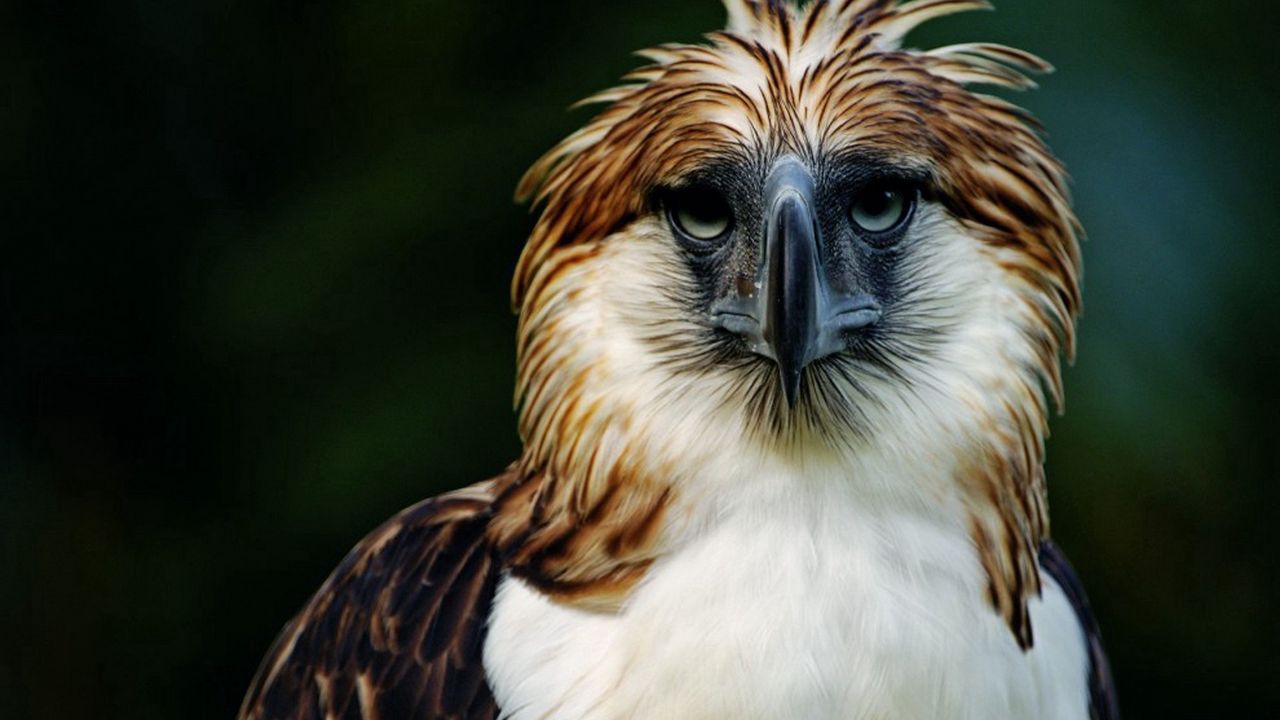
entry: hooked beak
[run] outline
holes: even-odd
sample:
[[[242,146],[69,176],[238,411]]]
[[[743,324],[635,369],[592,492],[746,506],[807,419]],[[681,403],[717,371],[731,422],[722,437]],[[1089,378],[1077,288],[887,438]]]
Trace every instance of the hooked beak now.
[[[766,181],[764,197],[765,229],[762,260],[758,272],[758,292],[749,297],[738,296],[721,299],[713,309],[713,318],[723,327],[745,338],[754,352],[771,359],[777,364],[782,389],[789,406],[794,408],[799,396],[805,368],[816,360],[841,352],[845,347],[845,333],[872,325],[880,319],[881,310],[874,298],[864,293],[834,293],[830,290],[814,209],[814,185],[810,172],[797,158],[788,156],[777,163]]]

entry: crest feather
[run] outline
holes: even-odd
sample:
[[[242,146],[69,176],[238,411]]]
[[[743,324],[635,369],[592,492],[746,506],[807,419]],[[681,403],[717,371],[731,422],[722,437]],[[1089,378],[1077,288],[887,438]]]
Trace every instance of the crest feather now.
[[[881,35],[878,45],[887,49],[900,47],[906,35],[912,30],[930,20],[963,12],[979,10],[990,10],[994,7],[986,0],[913,0],[897,6],[872,23],[871,30]]]
[[[827,78],[825,93],[820,99],[822,132],[845,131],[856,125],[856,117],[842,117],[827,110],[861,113],[878,99],[875,92],[856,102],[848,102],[877,77],[893,83],[895,74],[905,72],[921,97],[937,93],[942,82],[960,86],[983,84],[1013,89],[1036,87],[1027,74],[1052,71],[1050,64],[1028,52],[992,43],[963,43],[921,52],[899,50],[907,33],[929,20],[961,12],[992,9],[986,0],[817,0],[801,6],[781,0],[723,0],[728,16],[727,30],[709,34],[710,45],[666,44],[637,53],[651,63],[628,74],[621,85],[597,93],[575,105],[604,104],[604,112],[558,144],[532,165],[517,186],[516,200],[542,206],[541,216],[522,255],[512,287],[513,303],[519,308],[541,266],[558,246],[599,240],[641,209],[643,201],[625,188],[640,192],[661,173],[656,151],[696,153],[695,140],[710,142],[713,127],[696,128],[693,115],[713,109],[737,112],[756,130],[779,117],[767,97],[782,90],[788,73],[804,67],[810,94],[819,76]],[[1039,129],[1028,115],[994,98],[971,95],[969,103],[997,123],[1022,135],[1029,155],[1044,155],[1033,135]],[[734,81],[746,71],[769,77],[770,87],[755,88]],[[1038,179],[1060,192],[1063,184],[1060,169],[1045,163],[1048,170]]]

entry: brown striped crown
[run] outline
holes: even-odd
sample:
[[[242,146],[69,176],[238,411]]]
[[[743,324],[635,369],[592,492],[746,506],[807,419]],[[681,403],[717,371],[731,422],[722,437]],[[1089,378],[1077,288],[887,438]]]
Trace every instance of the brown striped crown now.
[[[965,43],[920,52],[900,49],[905,35],[919,24],[944,15],[990,7],[986,0],[853,0],[812,2],[802,11],[787,3],[728,0],[730,29],[709,34],[709,45],[665,45],[640,52],[653,63],[629,73],[624,84],[584,99],[580,105],[607,104],[606,109],[539,159],[520,181],[516,197],[541,203],[542,211],[517,268],[512,297],[519,308],[557,247],[602,240],[645,212],[650,192],[700,163],[761,144],[804,146],[834,152],[849,146],[912,158],[934,171],[948,207],[992,243],[1016,247],[1022,254],[1020,271],[1043,294],[1045,319],[1064,343],[1053,345],[1071,352],[1074,317],[1079,307],[1079,251],[1062,168],[1036,134],[1038,127],[1026,112],[997,98],[972,92],[967,86],[981,84],[1014,89],[1035,87],[1025,72],[1046,72],[1052,66],[1027,52],[991,43]]]

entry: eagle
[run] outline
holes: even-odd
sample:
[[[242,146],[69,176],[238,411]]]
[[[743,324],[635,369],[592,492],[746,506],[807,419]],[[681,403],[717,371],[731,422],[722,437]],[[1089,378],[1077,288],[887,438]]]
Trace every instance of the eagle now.
[[[410,506],[360,541],[268,650],[239,712],[243,720],[327,719],[922,718],[1110,720],[1119,716],[1107,660],[1081,584],[1050,536],[1043,462],[1048,415],[1062,400],[1061,362],[1073,356],[1080,297],[1080,225],[1071,208],[1065,172],[1027,111],[975,88],[1027,89],[1050,65],[1026,51],[980,41],[917,51],[904,46],[905,34],[931,18],[990,7],[982,0],[725,0],[729,24],[698,43],[664,45],[641,52],[648,63],[590,100],[604,109],[539,159],[518,184],[517,197],[540,209],[512,279],[517,323],[516,413],[524,450],[499,476]]]

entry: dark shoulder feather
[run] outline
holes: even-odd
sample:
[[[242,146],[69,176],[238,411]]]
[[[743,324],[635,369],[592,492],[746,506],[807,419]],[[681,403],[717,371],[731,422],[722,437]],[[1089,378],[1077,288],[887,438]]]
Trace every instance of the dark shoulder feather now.
[[[355,547],[270,648],[247,693],[238,716],[243,720],[284,720],[322,718],[372,720],[376,718],[491,719],[499,714],[485,677],[482,656],[488,616],[500,569],[485,533],[491,515],[494,489],[503,477],[412,506],[383,525]]]
[[[1105,651],[1102,644],[1100,632],[1081,582],[1063,552],[1051,541],[1046,540],[1040,545],[1039,560],[1042,567],[1062,588],[1075,611],[1085,639],[1089,663],[1090,720],[1120,720],[1116,690]]]

